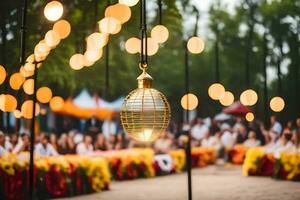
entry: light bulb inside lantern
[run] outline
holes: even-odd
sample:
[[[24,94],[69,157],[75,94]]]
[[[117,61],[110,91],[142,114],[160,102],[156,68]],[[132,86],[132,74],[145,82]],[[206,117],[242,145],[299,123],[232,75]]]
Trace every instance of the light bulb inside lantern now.
[[[248,112],[245,117],[245,118],[248,122],[252,122],[253,121],[255,117],[253,113],[252,112]]]
[[[60,20],[56,22],[53,27],[54,32],[58,33],[60,39],[64,39],[68,37],[71,31],[71,26],[69,22],[65,20]]]
[[[160,92],[152,87],[152,77],[144,71],[138,78],[138,88],[129,93],[129,94],[125,99],[120,112],[122,124],[124,129],[133,139],[144,142],[153,141],[158,138],[160,134],[164,132],[168,125],[170,120],[170,107],[168,102],[164,95]]]
[[[213,99],[213,100],[217,100],[221,99],[221,98],[224,94],[225,93],[225,89],[223,85],[219,83],[213,83],[208,89],[208,93],[209,97]]]
[[[278,96],[274,97],[273,97],[270,102],[270,108],[275,112],[280,112],[284,109],[285,105],[285,102],[283,98]]]
[[[74,55],[70,58],[70,59],[69,63],[71,68],[75,70],[79,70],[83,68],[84,66],[84,59],[85,59],[83,55],[81,54],[76,54]]]
[[[140,39],[135,37],[131,37],[133,38],[130,38],[126,41],[125,46],[126,51],[131,54],[135,54],[139,52],[140,51],[141,43]]]
[[[121,4],[124,4],[130,7],[134,6],[135,5],[140,1],[138,0],[119,0],[120,5]]]
[[[219,100],[222,105],[225,106],[230,106],[234,101],[234,96],[231,92],[227,91],[225,91],[222,96]]]
[[[7,74],[5,69],[1,64],[0,66],[0,85],[5,81]]]
[[[151,31],[151,38],[152,38],[158,43],[162,43],[166,42],[169,36],[169,32],[168,30],[165,26],[161,25],[156,25]]]
[[[189,51],[190,52],[194,54],[198,54],[201,53],[204,49],[205,48],[205,44],[203,40],[199,37],[192,37],[188,40],[187,44],[187,48]]]
[[[181,105],[183,109],[188,110],[192,110],[196,109],[196,108],[198,105],[198,100],[197,96],[191,93],[187,93],[189,94],[185,94],[181,99]]]
[[[118,20],[119,20],[119,22],[123,24],[129,20],[131,16],[131,11],[129,7],[127,5],[123,4],[115,4],[106,8],[105,13],[105,17],[112,17]]]
[[[252,106],[256,104],[258,100],[258,96],[256,92],[255,91],[251,89],[248,89],[243,92],[242,93],[240,96],[240,102],[245,106]]]
[[[45,6],[44,11],[44,16],[50,21],[55,21],[62,17],[63,11],[63,5],[58,1],[52,1],[50,2]]]

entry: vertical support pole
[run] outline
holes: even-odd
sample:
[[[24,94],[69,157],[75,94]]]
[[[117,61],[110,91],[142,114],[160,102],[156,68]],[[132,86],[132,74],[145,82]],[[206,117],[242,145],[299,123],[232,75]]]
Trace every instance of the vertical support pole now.
[[[216,32],[216,36],[215,51],[215,59],[216,73],[215,71],[216,75],[216,82],[219,83],[220,81],[219,65],[219,31],[217,26]]]
[[[263,70],[264,82],[263,86],[264,96],[264,122],[265,124],[268,123],[269,114],[268,109],[268,96],[267,79],[267,54],[268,56],[267,41],[266,34],[265,32],[263,39]]]
[[[34,65],[34,73],[33,77],[34,83],[33,84],[34,91],[32,97],[33,104],[32,111],[31,129],[30,142],[30,155],[29,172],[29,199],[32,200],[34,199],[34,154],[35,136],[35,124],[36,100],[37,81],[37,72],[38,74],[37,65],[39,63],[35,62]]]
[[[188,134],[188,139],[186,147],[186,165],[187,169],[188,187],[188,200],[192,200],[192,181],[191,162],[191,142],[190,129],[189,127]],[[184,44],[185,58],[185,94],[188,94],[189,92],[189,71],[188,54],[187,43],[185,40]],[[186,113],[186,122],[189,123],[189,110],[187,109],[185,115]],[[190,108],[189,107],[189,100],[187,95],[187,108]]]
[[[105,48],[105,80],[104,93],[103,95],[106,100],[108,99],[109,93],[109,44],[107,44]]]

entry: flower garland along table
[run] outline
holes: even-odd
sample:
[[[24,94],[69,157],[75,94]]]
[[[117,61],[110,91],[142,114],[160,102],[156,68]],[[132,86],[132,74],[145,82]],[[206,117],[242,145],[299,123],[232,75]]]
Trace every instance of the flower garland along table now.
[[[104,152],[96,152],[92,155],[88,156],[70,155],[51,157],[40,157],[36,156],[35,163],[34,177],[37,198],[42,199],[65,197],[91,193],[109,189],[110,180],[129,180],[137,178],[145,178],[179,172],[185,170],[185,155],[184,150],[174,150],[163,156],[169,162],[166,166],[162,166],[160,160],[157,160],[152,149],[129,149],[125,150]],[[0,158],[0,199],[8,199],[17,200],[26,199],[26,192],[28,189],[29,163],[28,165],[29,154],[26,152],[19,155],[7,155]],[[202,167],[214,163],[215,157],[215,153],[213,149],[201,148],[194,148],[192,151],[192,157],[193,167]]]
[[[282,153],[276,158],[271,154],[264,154],[264,150],[261,146],[260,148],[253,148],[248,150],[243,166],[243,175],[248,176],[268,176],[277,179],[297,181],[300,181],[300,153]]]

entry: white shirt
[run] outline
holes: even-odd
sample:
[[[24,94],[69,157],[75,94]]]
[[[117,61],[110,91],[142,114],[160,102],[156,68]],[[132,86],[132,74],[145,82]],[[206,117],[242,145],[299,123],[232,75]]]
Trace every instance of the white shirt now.
[[[105,137],[108,139],[111,134],[114,135],[117,133],[117,126],[115,122],[109,120],[105,120],[103,123],[102,127],[102,131]]]
[[[255,147],[260,146],[260,141],[256,139],[247,139],[243,144],[244,146],[248,148],[252,148]]]
[[[270,130],[277,133],[277,134],[281,134],[282,130],[282,125],[278,122],[276,121],[273,125]]]
[[[78,144],[76,148],[76,153],[79,154],[83,155],[93,152],[93,145],[89,144],[91,145],[86,146],[85,143],[82,142]]]
[[[4,147],[0,146],[0,157],[2,157],[5,153],[6,155],[7,151]]]
[[[42,156],[57,156],[58,154],[57,152],[52,145],[48,143],[45,148],[41,143],[38,143],[35,147],[35,153],[36,153]]]
[[[205,125],[196,124],[196,125],[192,127],[191,132],[191,136],[196,139],[199,140],[201,140],[209,130],[207,126]]]
[[[227,131],[226,131],[222,134],[221,139],[221,141],[224,147],[233,147],[235,142],[235,138],[233,134],[231,132]]]

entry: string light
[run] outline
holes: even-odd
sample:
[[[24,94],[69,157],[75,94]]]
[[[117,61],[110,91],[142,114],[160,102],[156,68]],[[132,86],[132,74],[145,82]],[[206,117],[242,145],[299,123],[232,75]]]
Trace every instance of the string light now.
[[[123,4],[114,4],[116,5],[112,5],[106,8],[105,13],[105,17],[112,17],[118,20],[122,24],[126,22],[130,19],[131,15],[131,11],[129,7],[127,5]]]
[[[231,92],[227,91],[225,91],[225,92],[219,100],[222,105],[225,106],[230,106],[234,101],[234,96]]]
[[[126,41],[125,46],[126,51],[131,54],[135,54],[141,51],[140,50],[141,43],[140,39],[136,38],[137,37],[133,37],[131,38],[130,38]]]
[[[278,96],[274,97],[273,97],[270,102],[270,108],[275,112],[280,112],[284,109],[285,105],[285,102],[283,98]]]
[[[84,67],[84,59],[85,59],[83,55],[81,54],[76,54],[74,55],[70,58],[70,59],[69,63],[72,69],[76,70],[80,70],[81,69]]]
[[[100,32],[110,34],[115,34],[119,32],[121,28],[121,24],[120,21],[113,17],[105,17],[104,19],[100,20],[99,24],[99,28]]]
[[[63,5],[58,1],[52,1],[50,2],[45,6],[44,11],[44,16],[50,21],[55,21],[62,17],[63,11]]]
[[[184,108],[186,110],[192,110],[196,109],[196,108],[198,105],[198,100],[197,96],[191,93],[187,93],[189,94],[185,94],[181,99],[181,104],[182,108]]]
[[[201,38],[197,37],[192,37],[188,40],[187,47],[189,51],[190,52],[194,54],[198,54],[202,52],[203,51],[205,47],[205,43],[204,42]]]
[[[108,34],[101,33],[97,32],[96,32],[92,34],[87,37],[87,49],[90,50],[98,50],[105,46],[108,42]]]
[[[28,79],[24,82],[23,87],[23,89],[26,94],[31,95],[34,93],[34,80],[32,79]]]
[[[258,100],[258,96],[256,92],[255,91],[251,89],[248,89],[243,92],[242,93],[240,96],[240,102],[245,106],[252,106],[256,104]]]
[[[57,33],[58,34],[60,39],[64,39],[68,37],[71,31],[71,26],[69,22],[65,20],[60,20],[56,22],[53,27],[53,31]]]
[[[33,105],[34,105],[32,100],[27,100],[22,104],[21,109],[22,116],[26,119],[32,119],[33,117]],[[38,115],[40,111],[40,107],[38,103],[36,103],[35,106],[36,106],[35,109],[35,116],[39,116]]]
[[[56,96],[55,97],[51,97],[53,98],[51,99],[49,104],[51,109],[55,112],[56,112],[62,109],[64,105],[64,101],[62,97]]]
[[[166,42],[169,36],[169,32],[168,30],[165,26],[161,25],[156,25],[151,31],[151,38],[152,38],[158,43],[162,43]]]
[[[252,122],[253,121],[255,117],[253,113],[252,112],[248,112],[245,117],[245,118],[248,122]]]
[[[52,92],[50,88],[46,87],[42,87],[38,89],[36,94],[37,100],[41,103],[47,103],[51,100],[52,96]]]
[[[9,94],[1,94],[0,97],[0,110],[2,110],[4,112],[12,112],[16,109],[17,105],[17,101],[15,97]]]
[[[0,85],[5,81],[7,74],[5,69],[1,64],[0,66]]]
[[[221,98],[224,94],[225,93],[225,89],[223,85],[219,83],[215,83],[211,85],[208,89],[208,93],[209,97],[213,99],[213,100],[217,100],[221,99]]]
[[[130,7],[134,6],[135,5],[140,1],[138,0],[119,0],[120,5],[121,4],[124,4]]]
[[[56,31],[52,30],[51,30],[47,32],[45,36],[45,41],[46,45],[52,48],[53,48],[59,44],[60,42],[60,36]]]
[[[25,80],[25,78],[23,77],[21,73],[13,73],[15,74],[11,75],[9,82],[10,83],[10,87],[14,90],[19,90],[24,82]]]

